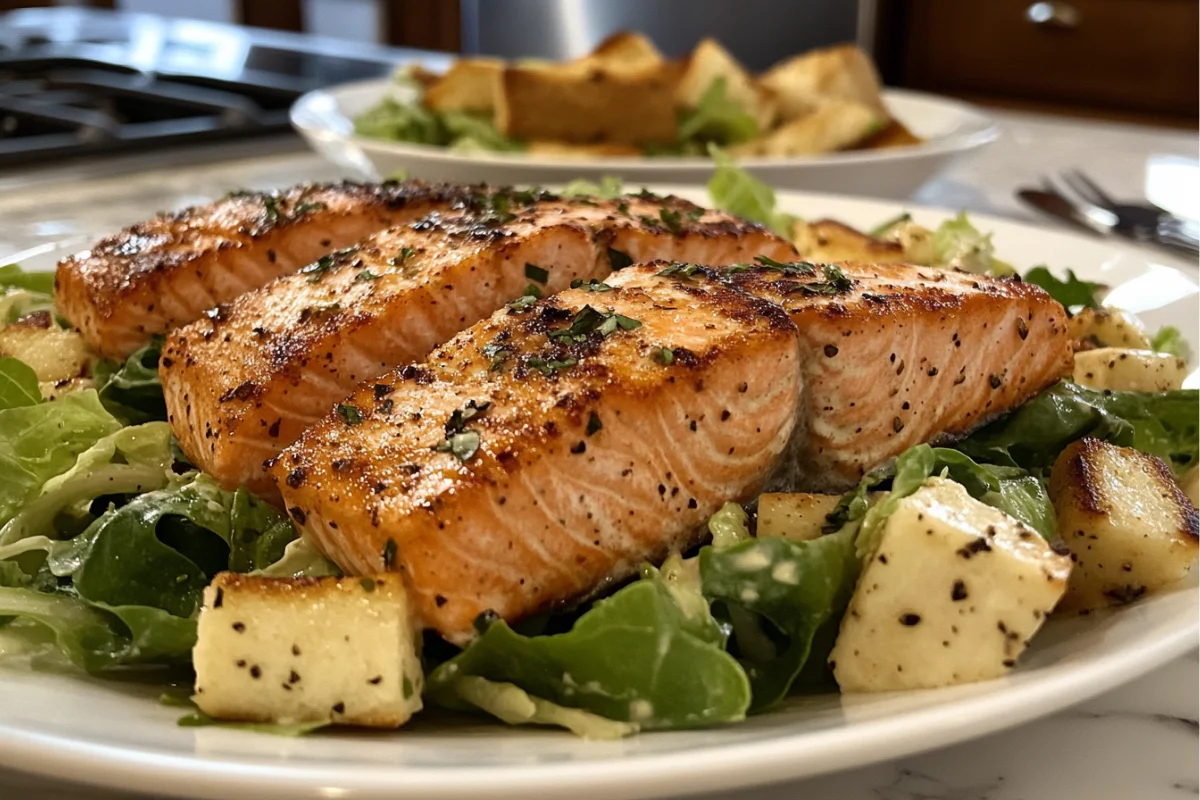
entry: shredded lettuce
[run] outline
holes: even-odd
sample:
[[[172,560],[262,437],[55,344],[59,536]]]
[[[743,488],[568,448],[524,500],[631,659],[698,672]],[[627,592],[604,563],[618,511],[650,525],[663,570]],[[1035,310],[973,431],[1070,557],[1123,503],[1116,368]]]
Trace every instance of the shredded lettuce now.
[[[457,708],[464,704],[456,688],[461,677],[474,676],[517,686],[532,697],[620,722],[636,724],[642,730],[693,727],[742,719],[750,702],[750,687],[741,666],[724,649],[725,634],[703,605],[681,606],[660,575],[648,568],[643,578],[598,603],[580,617],[568,633],[523,637],[502,621],[495,621],[464,651],[435,669],[428,680],[428,692],[436,702]]]
[[[586,179],[576,179],[565,185],[560,194],[566,196],[587,196],[614,199],[622,195],[623,191],[623,183],[619,177],[609,176],[604,176],[597,182]]]
[[[772,188],[738,167],[730,155],[715,145],[709,145],[709,152],[715,163],[714,172],[707,185],[708,190],[714,204],[718,208],[747,220],[765,225],[781,235],[790,239],[798,217],[777,210],[775,194]]]
[[[102,403],[115,416],[127,424],[135,424],[156,420],[167,420],[166,409],[158,372],[158,364],[164,339],[160,335],[128,357],[123,364],[109,360],[98,360],[93,367],[95,382]]]
[[[450,147],[461,150],[506,151],[523,150],[522,144],[501,134],[492,121],[484,116],[461,111],[440,112],[429,109],[416,102],[405,102],[392,97],[387,97],[354,119],[354,131],[359,135],[371,138]]]
[[[719,76],[709,84],[694,108],[687,110],[681,117],[678,132],[679,141],[693,140],[721,145],[729,145],[755,138],[760,131],[754,116],[727,97],[725,76]]]
[[[1099,308],[1101,297],[1106,288],[1104,285],[1083,280],[1077,277],[1072,269],[1066,269],[1066,280],[1057,278],[1047,267],[1039,265],[1032,268],[1023,276],[1024,280],[1040,287],[1045,290],[1069,312],[1073,309],[1086,308]]]
[[[1128,446],[1162,458],[1181,472],[1195,464],[1200,454],[1198,423],[1200,416],[1200,391],[1180,390],[1156,393],[1091,390],[1069,382],[1060,382],[1023,405],[1010,414],[982,428],[954,446],[978,460],[1035,470],[1048,468],[1068,444],[1084,437],[1101,439],[1117,445]]]
[[[991,234],[983,234],[971,224],[965,212],[961,212],[953,218],[942,223],[934,232],[932,244],[934,257],[933,266],[951,269],[959,269],[978,274],[997,276],[1013,274],[1015,270],[1012,266],[995,258]]]
[[[734,631],[732,643],[752,686],[752,713],[768,709],[784,698],[811,659],[818,667],[811,673],[819,677],[842,615],[852,593],[861,566],[854,549],[855,525],[811,541],[795,542],[773,537],[744,541],[727,548],[706,547],[699,556],[704,596],[723,605]]]
[[[1191,350],[1187,341],[1179,330],[1172,326],[1163,326],[1151,339],[1150,346],[1152,350],[1172,355],[1190,362],[1191,356]]]
[[[42,401],[37,374],[32,368],[18,359],[0,356],[0,411],[15,408],[37,405]]]

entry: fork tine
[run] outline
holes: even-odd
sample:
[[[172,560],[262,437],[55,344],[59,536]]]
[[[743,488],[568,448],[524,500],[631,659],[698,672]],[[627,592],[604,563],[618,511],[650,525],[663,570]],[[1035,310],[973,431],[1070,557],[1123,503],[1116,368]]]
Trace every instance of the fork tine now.
[[[1061,183],[1053,176],[1042,176],[1043,185],[1047,191],[1058,195],[1075,207],[1078,212],[1102,227],[1109,228],[1115,227],[1118,222],[1116,214],[1108,208],[1097,204],[1076,190],[1075,186],[1063,174]]]
[[[1078,182],[1077,191],[1089,193],[1093,202],[1111,208],[1117,204],[1108,194],[1078,168],[1066,171],[1065,176],[1069,181],[1073,179]]]

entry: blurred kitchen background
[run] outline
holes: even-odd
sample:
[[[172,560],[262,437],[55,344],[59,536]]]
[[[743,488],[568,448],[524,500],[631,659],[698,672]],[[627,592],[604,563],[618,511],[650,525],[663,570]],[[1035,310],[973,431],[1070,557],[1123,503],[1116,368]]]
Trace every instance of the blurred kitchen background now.
[[[0,23],[0,99],[13,93],[3,85],[35,68],[18,64],[23,29],[26,45],[76,41],[97,44],[122,34],[119,23],[85,15],[88,9],[117,10],[307,34],[354,43],[352,47],[326,45],[331,57],[323,62],[294,53],[319,47],[281,36],[247,54],[235,46],[202,51],[220,37],[212,28],[190,28],[195,65],[226,74],[237,55],[252,56],[248,68],[271,70],[293,80],[280,82],[285,90],[386,72],[387,47],[508,56],[565,58],[583,55],[608,34],[626,28],[646,32],[667,55],[685,55],[700,38],[713,34],[749,68],[761,69],[784,57],[819,46],[856,40],[875,56],[886,84],[954,95],[985,104],[1195,128],[1200,111],[1198,78],[1200,6],[1195,0],[1072,0],[1065,2],[926,0],[517,0],[85,0],[74,2],[0,0],[0,11],[22,9]]]

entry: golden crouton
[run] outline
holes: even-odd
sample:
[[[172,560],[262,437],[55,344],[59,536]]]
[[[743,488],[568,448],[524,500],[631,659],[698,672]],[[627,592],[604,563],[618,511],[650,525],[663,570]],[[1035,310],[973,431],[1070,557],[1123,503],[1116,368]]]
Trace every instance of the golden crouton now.
[[[419,630],[415,627],[401,578],[395,572],[373,577],[273,578],[221,573],[205,591],[193,655],[196,678],[194,700],[204,713],[225,720],[291,723],[314,722],[375,727],[399,727],[421,708],[422,677]]]
[[[24,362],[33,369],[40,382],[64,382],[82,375],[87,369],[91,359],[85,343],[77,331],[61,328],[51,320],[49,312],[41,311],[3,327],[0,331],[0,356],[15,358]]]
[[[756,537],[779,537],[795,541],[806,541],[820,537],[827,522],[826,516],[835,509],[842,499],[842,495],[799,493],[763,493],[758,500]]]
[[[440,111],[465,111],[489,113],[495,108],[500,76],[504,69],[504,62],[497,58],[458,59],[441,78],[427,87],[423,96],[423,102],[426,107]]]
[[[634,70],[615,70],[602,66],[569,65],[559,69],[532,69],[524,67],[507,67],[501,74],[501,90],[497,98],[496,124],[501,133],[516,139],[539,139],[584,144],[601,142],[633,145],[674,143],[677,137],[675,94],[681,70],[676,62],[665,62]]]
[[[743,155],[775,157],[820,154],[844,149],[857,144],[875,132],[885,120],[877,111],[861,103],[845,101],[829,101],[808,115],[784,124],[765,136],[730,148],[735,155]]]
[[[677,102],[683,108],[696,107],[703,95],[716,80],[723,78],[726,98],[743,109],[755,119],[761,132],[768,130],[778,116],[778,102],[772,92],[757,85],[753,78],[731,54],[712,39],[703,39],[685,61],[685,70],[677,90]]]
[[[1159,459],[1133,449],[1115,446],[1095,439],[1083,439],[1068,446],[1058,458],[1051,471],[1049,494],[1056,510],[1058,532],[1069,549],[1073,563],[1069,587],[1060,608],[1066,611],[1084,611],[1126,603],[1180,581],[1190,570],[1198,555],[1197,509],[1177,484],[1169,467]]]
[[[664,61],[662,54],[647,37],[640,33],[627,31],[621,31],[611,35],[598,44],[589,55],[579,60],[591,66],[606,66],[613,69],[635,70],[660,64]]]
[[[909,146],[922,143],[924,140],[912,133],[904,124],[893,118],[889,120],[884,127],[855,146],[855,149],[880,149]]]
[[[792,240],[802,258],[820,262],[859,261],[866,263],[905,263],[904,246],[898,242],[877,239],[837,221],[825,219],[812,222],[798,221],[793,227]]]
[[[777,64],[760,78],[759,84],[773,91],[778,98],[781,116],[788,121],[808,115],[827,102],[836,100],[852,102],[867,106],[879,116],[887,118],[887,113],[882,102],[880,80],[871,58],[857,46],[848,44],[812,51]]]

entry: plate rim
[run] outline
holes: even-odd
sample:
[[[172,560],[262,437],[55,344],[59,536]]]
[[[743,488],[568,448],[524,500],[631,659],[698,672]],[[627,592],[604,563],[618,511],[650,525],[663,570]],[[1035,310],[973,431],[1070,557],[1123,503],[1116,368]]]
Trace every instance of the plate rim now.
[[[1039,679],[1001,690],[901,712],[820,732],[784,733],[733,744],[706,744],[687,750],[552,764],[468,767],[404,767],[312,761],[238,761],[229,756],[182,755],[44,732],[0,721],[0,764],[19,771],[106,787],[179,796],[229,797],[238,792],[257,797],[383,797],[410,790],[429,798],[496,797],[528,797],[532,793],[570,790],[580,800],[620,796],[659,797],[686,791],[718,791],[816,775],[922,752],[1004,730],[1051,714],[1134,679],[1195,648],[1200,638],[1200,607],[1193,601],[1165,633],[1126,638],[1124,646],[1082,662],[1055,662],[1039,668]],[[953,210],[924,204],[823,193],[776,190],[781,207],[796,210],[824,202],[861,207],[864,213],[878,207],[933,214],[954,214]],[[996,223],[1011,231],[1104,247],[1115,253],[1128,251],[1124,246],[1011,218],[972,212],[971,217],[984,228]],[[826,759],[818,768],[789,768],[797,747],[813,748]],[[702,187],[653,183],[650,189],[695,197],[706,194]],[[1148,267],[1157,263],[1146,250],[1135,250],[1136,257]],[[1190,274],[1169,263],[1168,267],[1194,281]],[[1196,599],[1196,588],[1177,590]],[[922,736],[899,735],[918,728]],[[1088,258],[1087,269],[1100,268]]]
[[[344,83],[307,92],[292,103],[288,113],[290,123],[300,134],[325,141],[336,141],[397,156],[464,165],[474,164],[564,170],[606,167],[629,174],[642,170],[673,170],[681,172],[712,171],[712,160],[706,157],[622,157],[574,159],[532,158],[523,153],[456,152],[444,147],[363,137],[353,133],[347,135],[309,120],[312,106],[327,99],[336,103],[339,93],[379,87],[380,91],[396,85],[391,78],[375,78]],[[915,90],[886,87],[882,92],[883,99],[914,100],[935,103],[958,113],[966,125],[964,130],[932,138],[917,145],[870,150],[844,151],[804,157],[738,157],[739,166],[757,170],[829,167],[888,163],[968,152],[995,141],[1001,135],[996,119],[978,106],[949,96]]]

